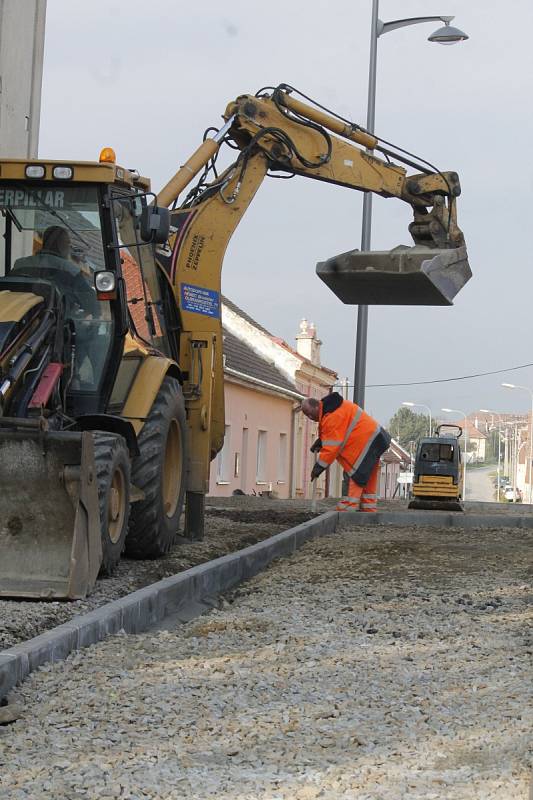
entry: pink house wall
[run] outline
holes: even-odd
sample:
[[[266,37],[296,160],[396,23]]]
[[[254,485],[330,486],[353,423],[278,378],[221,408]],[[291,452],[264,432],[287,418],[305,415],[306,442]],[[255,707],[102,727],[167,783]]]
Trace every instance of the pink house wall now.
[[[290,496],[290,477],[292,408],[296,401],[280,395],[266,393],[262,388],[254,389],[225,380],[225,404],[226,434],[224,448],[211,464],[209,495],[214,496],[229,496],[238,488],[247,494],[273,489],[282,499]],[[258,443],[259,431],[263,431],[261,451],[264,455],[262,480],[258,480]],[[280,433],[285,435],[285,459],[280,452]],[[280,462],[284,461],[284,470]]]

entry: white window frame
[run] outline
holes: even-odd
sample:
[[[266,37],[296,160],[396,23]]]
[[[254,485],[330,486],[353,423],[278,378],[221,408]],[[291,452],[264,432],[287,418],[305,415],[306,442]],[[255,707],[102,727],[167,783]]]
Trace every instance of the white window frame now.
[[[268,458],[268,431],[264,430],[258,430],[257,435],[256,469],[256,485],[262,485],[267,484]]]
[[[229,474],[230,470],[231,431],[231,425],[225,425],[224,443],[222,448],[217,455],[217,485],[226,485],[230,483],[230,478]]]
[[[288,436],[286,432],[279,432],[279,439],[278,462],[278,471],[277,484],[285,484],[287,480],[288,443]]]

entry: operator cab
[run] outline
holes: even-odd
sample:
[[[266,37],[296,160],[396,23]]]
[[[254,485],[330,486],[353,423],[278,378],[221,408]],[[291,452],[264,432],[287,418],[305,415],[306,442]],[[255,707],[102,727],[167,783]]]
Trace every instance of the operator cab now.
[[[18,285],[28,293],[44,281],[53,284],[60,294],[63,318],[67,329],[64,362],[71,360],[73,367],[68,380],[67,409],[72,414],[103,412],[108,407],[124,352],[126,334],[139,345],[175,357],[175,344],[166,331],[163,303],[169,292],[168,283],[155,262],[155,243],[163,241],[148,231],[150,241],[146,242],[146,221],[149,204],[149,182],[134,173],[116,166],[113,153],[106,147],[102,163],[66,164],[62,162],[26,164],[20,161],[2,161],[0,176],[0,209],[4,224],[3,270],[5,288],[11,290]],[[169,228],[163,234],[165,242]]]
[[[462,429],[458,426],[443,424],[436,429],[437,436],[422,439],[418,448],[415,464],[415,482],[419,480],[421,476],[428,476],[435,475],[450,476],[457,480],[459,475],[461,460],[461,453],[458,439],[462,434]],[[457,435],[442,433],[443,429],[452,427],[457,430]]]
[[[44,186],[12,183],[0,185],[0,207],[7,219],[6,232],[10,238],[6,252],[5,273],[13,277],[50,281],[60,292],[64,300],[64,318],[72,324],[74,335],[74,369],[70,385],[70,390],[91,393],[98,392],[113,339],[114,319],[110,301],[100,301],[97,296],[94,275],[107,267],[103,242],[99,209],[98,186],[58,185],[54,183]]]

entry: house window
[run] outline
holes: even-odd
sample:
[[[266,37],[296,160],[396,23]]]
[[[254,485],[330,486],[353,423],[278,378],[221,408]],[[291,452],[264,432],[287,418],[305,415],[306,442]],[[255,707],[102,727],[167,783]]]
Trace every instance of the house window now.
[[[288,446],[287,448],[288,438],[286,433],[280,433],[279,438],[278,467],[278,483],[285,483],[287,479],[287,466]]]
[[[231,435],[230,437],[231,428],[229,425],[225,425],[224,443],[223,447],[217,456],[217,484],[223,484],[229,482]]]
[[[257,447],[257,458],[256,481],[258,483],[266,483],[267,479],[267,431],[259,430],[258,432]]]

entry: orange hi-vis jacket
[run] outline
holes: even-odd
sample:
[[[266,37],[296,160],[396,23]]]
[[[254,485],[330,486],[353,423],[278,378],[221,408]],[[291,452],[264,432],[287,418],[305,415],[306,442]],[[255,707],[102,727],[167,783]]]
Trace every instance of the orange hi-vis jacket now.
[[[390,443],[390,436],[374,419],[355,403],[343,399],[337,392],[324,396],[321,402],[319,421],[319,436],[321,447],[317,464],[324,469],[337,460],[348,475],[359,485],[364,486],[368,481],[371,472],[382,453],[386,451]]]

